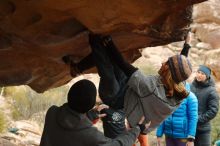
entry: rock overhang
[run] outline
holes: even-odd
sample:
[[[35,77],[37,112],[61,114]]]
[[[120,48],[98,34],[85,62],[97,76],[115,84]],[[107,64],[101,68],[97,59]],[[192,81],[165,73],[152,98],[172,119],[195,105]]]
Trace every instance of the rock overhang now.
[[[0,0],[0,86],[21,85],[28,85],[36,91],[40,92],[63,85],[72,79],[69,73],[69,67],[62,62],[62,56],[70,54],[74,55],[76,62],[80,60],[90,53],[88,41],[88,35],[89,31],[101,34],[110,34],[124,56],[131,62],[139,56],[138,48],[161,45],[182,40],[189,30],[189,26],[192,21],[192,5],[206,0],[193,0],[189,1],[183,0],[138,0],[134,1],[130,0],[108,1],[96,0],[94,1],[86,0],[81,1],[57,0],[37,1],[31,0]],[[92,70],[86,71],[91,72]]]

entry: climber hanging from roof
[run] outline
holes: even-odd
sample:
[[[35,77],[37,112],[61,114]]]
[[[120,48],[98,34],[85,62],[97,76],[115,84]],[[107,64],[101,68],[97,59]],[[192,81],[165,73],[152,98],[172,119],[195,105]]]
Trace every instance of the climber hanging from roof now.
[[[99,90],[99,95],[103,102],[111,107],[112,111],[104,111],[108,114],[112,114],[111,118],[104,119],[104,130],[106,135],[114,133],[114,126],[119,124],[119,133],[125,129],[124,124],[124,118],[127,117],[130,126],[135,126],[143,115],[146,123],[151,121],[150,128],[145,133],[152,131],[155,128],[169,115],[177,108],[183,99],[187,97],[189,93],[185,88],[183,82],[191,75],[192,71],[190,61],[186,58],[190,47],[186,42],[180,56],[176,55],[169,57],[167,61],[163,63],[157,74],[159,75],[145,75],[137,68],[133,66],[125,60],[118,50],[110,36],[103,36],[89,33],[89,41],[92,51],[93,52],[77,64],[71,61],[71,56],[62,57],[65,63],[70,64],[72,71],[80,73],[90,67],[93,61],[97,68],[100,77]],[[116,131],[115,135],[117,135]],[[118,113],[120,114],[113,114]]]

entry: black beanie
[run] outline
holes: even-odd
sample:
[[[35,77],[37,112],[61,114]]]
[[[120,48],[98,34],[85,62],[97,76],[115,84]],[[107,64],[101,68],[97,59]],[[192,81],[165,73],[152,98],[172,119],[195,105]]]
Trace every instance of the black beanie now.
[[[93,82],[92,82],[88,80],[84,79],[79,81],[74,84],[73,84],[68,93],[68,104],[71,109],[80,113],[85,113],[87,112],[94,107],[96,100],[96,95],[97,93],[96,88]]]

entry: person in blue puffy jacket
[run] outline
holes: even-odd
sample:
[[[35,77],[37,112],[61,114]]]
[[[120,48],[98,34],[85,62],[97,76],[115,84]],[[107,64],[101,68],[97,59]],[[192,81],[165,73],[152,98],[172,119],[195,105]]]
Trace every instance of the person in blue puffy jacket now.
[[[164,133],[165,137],[166,146],[194,146],[194,142],[198,118],[198,102],[197,97],[193,94],[195,93],[190,92],[188,96],[180,105],[175,111],[172,115],[170,115],[167,119],[163,121],[157,129],[156,136],[157,134],[157,142],[159,146],[161,145],[161,138]],[[186,88],[190,88],[188,83],[187,82],[186,87]]]

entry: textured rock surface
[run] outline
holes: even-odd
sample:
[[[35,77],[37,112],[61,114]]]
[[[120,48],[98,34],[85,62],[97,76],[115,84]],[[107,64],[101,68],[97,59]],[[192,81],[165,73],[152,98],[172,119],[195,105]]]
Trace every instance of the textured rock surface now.
[[[198,47],[200,53],[198,53],[199,57],[195,60],[200,60],[200,64],[205,64],[209,66],[213,71],[217,80],[220,81],[220,69],[219,71],[220,63],[219,57],[220,55],[220,9],[219,0],[207,0],[209,1],[195,5],[194,8],[193,18],[194,22],[192,25],[192,29],[195,34],[196,38],[200,41],[202,42],[198,43],[197,43],[196,47]],[[218,87],[220,87],[218,82]],[[220,91],[220,88],[217,89]]]
[[[208,43],[213,47],[211,48],[217,49],[215,48],[220,48],[220,9],[219,0],[210,0],[208,1],[195,6],[193,15],[194,25],[192,25],[193,30],[196,34],[199,39],[203,42]]]
[[[16,145],[12,143],[8,140],[0,138],[0,146],[16,146]]]
[[[15,143],[16,146],[39,146],[42,132],[41,134],[39,127],[35,122],[31,121],[22,120],[20,121],[12,122],[11,120],[10,124],[11,128],[14,128],[18,130],[18,131],[14,132],[16,133],[11,132],[7,132],[2,136],[1,137],[0,142],[0,146],[14,146]],[[9,145],[1,145],[1,138],[3,143],[4,140],[6,142],[8,140],[13,144]]]
[[[28,85],[38,92],[42,92],[50,88],[56,87],[64,84],[70,80],[69,69],[61,60],[62,56],[68,54],[72,54],[76,56],[76,62],[86,56],[90,51],[88,43],[88,30],[98,33],[105,34],[111,34],[116,43],[128,60],[133,60],[138,52],[137,49],[143,47],[161,45],[181,40],[188,30],[188,26],[191,22],[191,5],[205,0],[154,0],[120,0],[116,1],[106,0],[77,0],[73,1],[67,0],[49,0],[45,1],[23,0],[0,0],[0,86],[19,85],[24,84]]]

